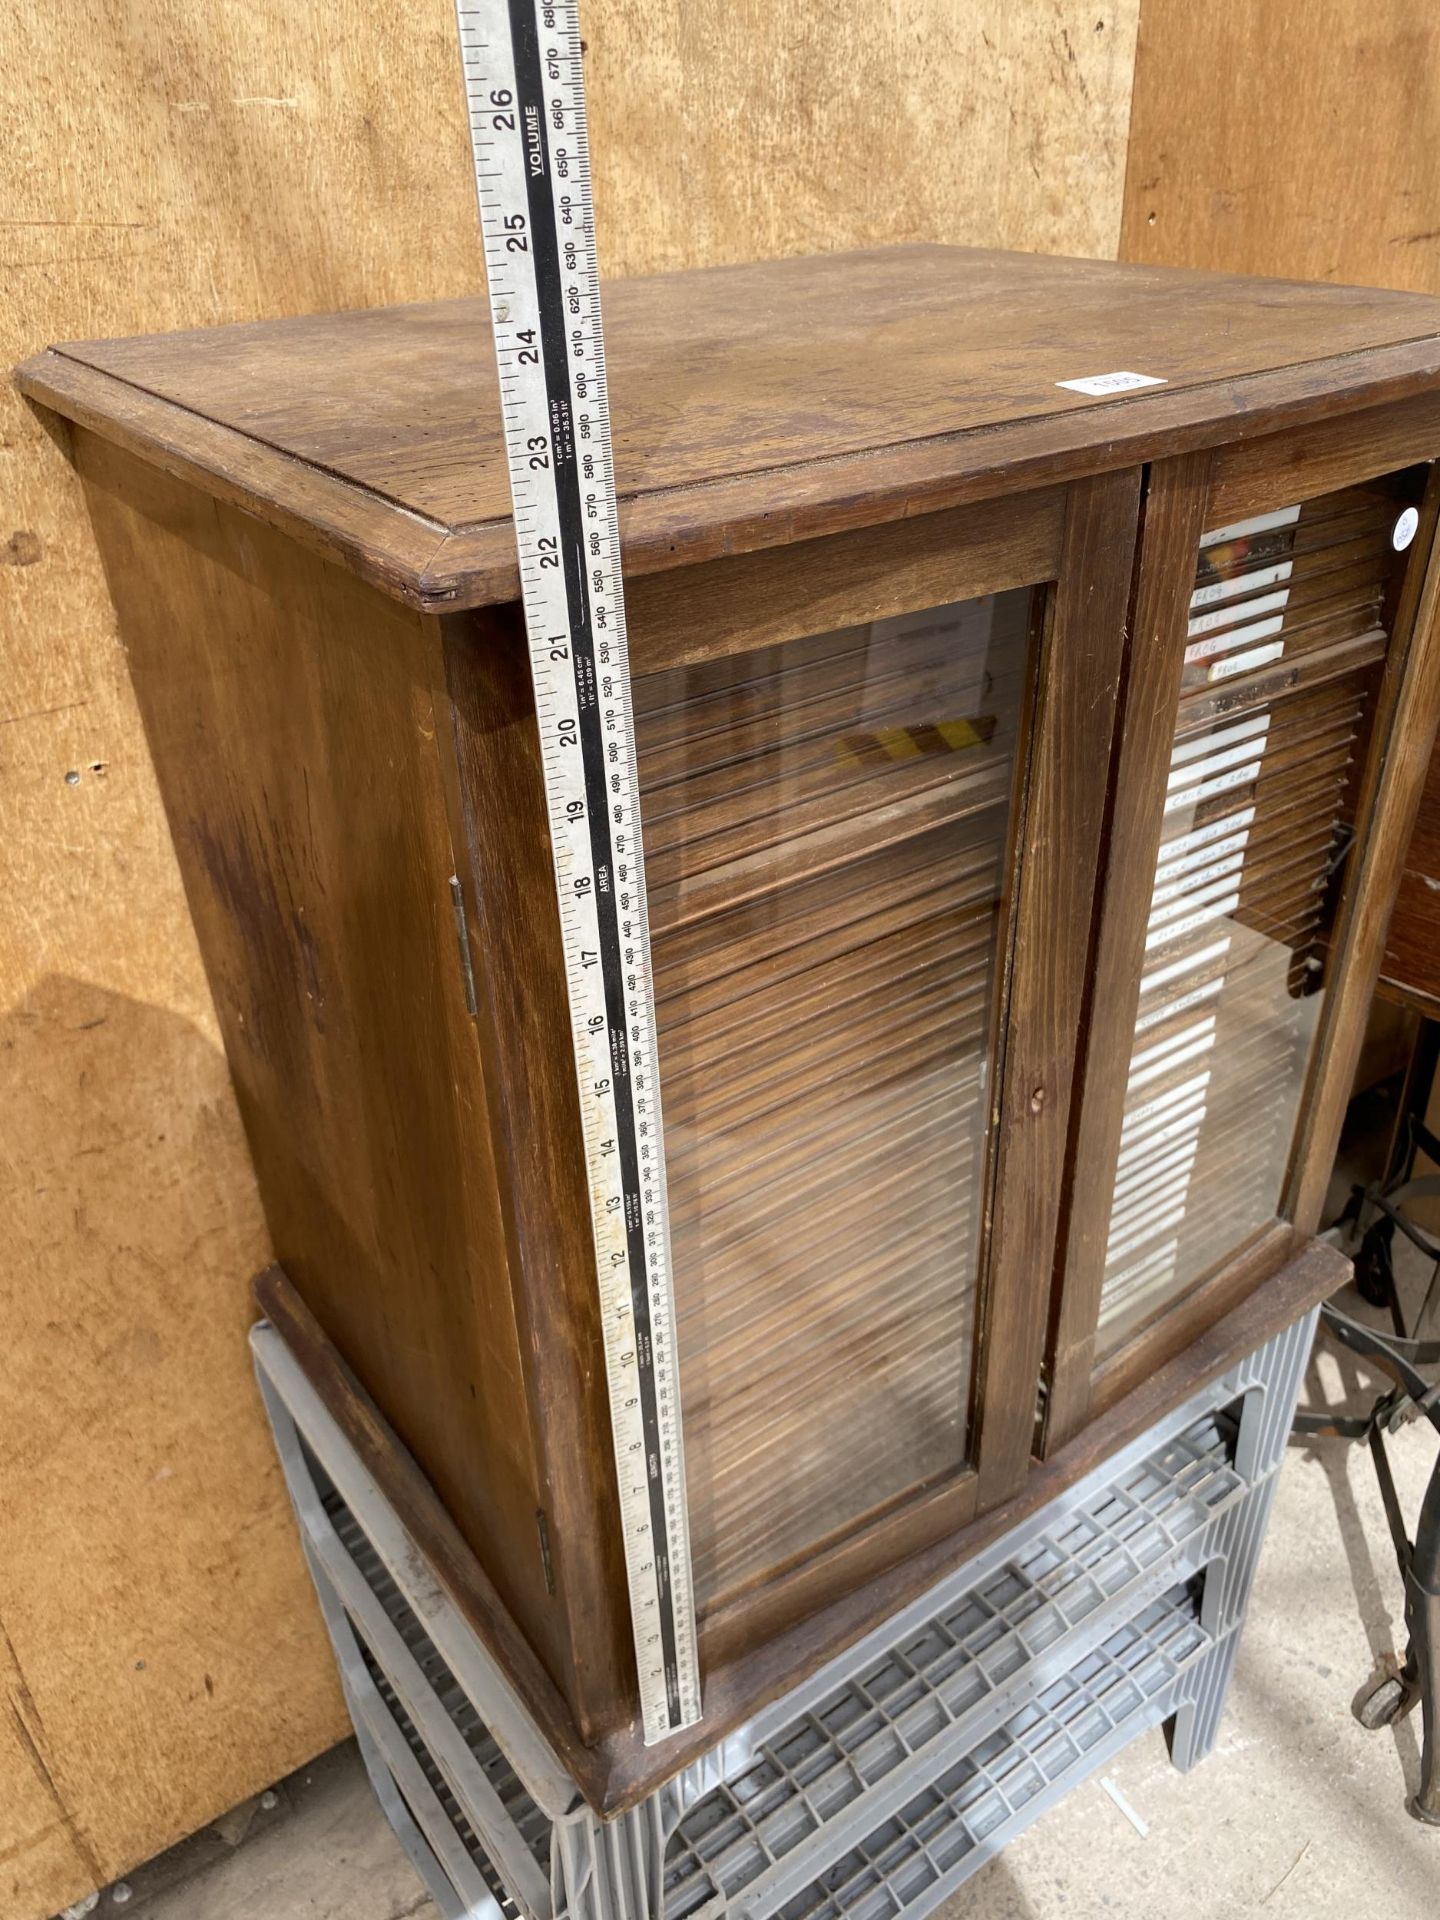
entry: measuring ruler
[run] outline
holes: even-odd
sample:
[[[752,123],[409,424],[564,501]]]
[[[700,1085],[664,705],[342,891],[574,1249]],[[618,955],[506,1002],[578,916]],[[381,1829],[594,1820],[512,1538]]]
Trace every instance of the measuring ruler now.
[[[463,62],[572,1021],[624,1542],[645,1741],[652,1744],[701,1717],[687,1521],[655,1021],[633,732],[577,0],[456,0]]]

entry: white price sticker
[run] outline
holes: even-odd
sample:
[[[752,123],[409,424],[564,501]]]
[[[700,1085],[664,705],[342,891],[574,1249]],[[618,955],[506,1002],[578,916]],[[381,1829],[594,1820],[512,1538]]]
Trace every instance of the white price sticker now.
[[[1125,371],[1111,373],[1055,382],[1056,386],[1093,397],[1104,397],[1168,383],[1166,378]]]

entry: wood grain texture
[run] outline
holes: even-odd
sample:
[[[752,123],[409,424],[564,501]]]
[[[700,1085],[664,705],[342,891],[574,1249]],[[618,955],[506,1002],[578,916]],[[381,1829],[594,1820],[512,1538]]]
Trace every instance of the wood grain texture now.
[[[915,240],[1002,246],[1107,257],[1115,253],[1138,0],[1047,0],[1019,9],[994,0],[897,0],[894,5],[793,13],[783,20],[760,0],[701,0],[678,10],[658,0],[594,0],[585,12],[593,160],[602,257],[609,272],[630,273]],[[642,102],[644,139],[634,137]]]
[[[1180,1348],[1211,1315],[1267,1276],[1291,1252],[1291,1229],[1266,1230],[1285,1202],[1287,1157],[1319,1003],[1291,1023],[1289,988],[1233,954],[1209,1013],[1215,1052],[1206,1062],[1193,1159],[1177,1174],[1173,1136],[1164,1135],[1158,1174],[1150,1147],[1133,1146],[1121,1230],[1110,1209],[1121,1133],[1113,1060],[1152,1050],[1124,1105],[1134,1115],[1183,1086],[1184,1044],[1169,1069],[1153,1056],[1177,1040],[1207,1047],[1205,1010],[1186,1000],[1183,965],[1174,1018],[1149,1012],[1141,1041],[1136,1022],[1142,939],[1158,973],[1175,957],[1166,941],[1186,938],[1184,908],[1152,892],[1173,741],[1201,743],[1212,724],[1262,714],[1269,741],[1259,778],[1228,787],[1212,803],[1220,812],[1246,801],[1252,808],[1231,933],[1259,932],[1318,968],[1330,943],[1323,881],[1354,822],[1365,862],[1373,857],[1364,766],[1368,739],[1384,750],[1434,526],[1433,483],[1410,562],[1393,552],[1390,536],[1400,501],[1420,497],[1415,472],[1306,505],[1287,551],[1284,662],[1226,676],[1210,691],[1203,661],[1181,673],[1191,587],[1245,576],[1247,546],[1225,561],[1223,545],[1194,562],[1201,529],[1231,520],[1236,502],[1215,500],[1214,463],[1178,462],[1152,473],[1137,600],[1137,650],[1131,674],[1096,985],[1064,1293],[1054,1335],[1047,1441],[1064,1441],[1091,1412]],[[1311,1192],[1327,1178],[1334,1144],[1324,1112],[1303,1116],[1297,1160]],[[1336,965],[1329,976],[1341,1008],[1370,995],[1363,956],[1356,976]],[[1350,1042],[1342,1012],[1315,1058],[1323,1082]],[[1290,501],[1295,466],[1278,456],[1263,505]],[[1368,474],[1378,442],[1366,433],[1350,453],[1351,464]],[[1156,1273],[1138,1285],[1124,1269],[1158,1251]],[[1206,818],[1183,808],[1168,833]],[[1174,1235],[1174,1258],[1166,1274],[1166,1232]],[[1300,1236],[1315,1230],[1314,1217],[1301,1213]]]
[[[1089,1385],[1089,1415],[1092,1423],[1105,1417],[1116,1404],[1170,1364],[1181,1362],[1193,1345],[1203,1339],[1208,1328],[1249,1300],[1266,1297],[1271,1282],[1312,1244],[1282,1220],[1261,1230],[1250,1240],[1235,1247],[1226,1263],[1097,1365]]]
[[[0,606],[5,662],[0,761],[5,819],[0,971],[6,1015],[3,1110],[7,1387],[0,1416],[0,1620],[9,1637],[7,1743],[0,1757],[0,1911],[37,1920],[178,1838],[339,1738],[346,1723],[244,1352],[249,1278],[268,1248],[218,1034],[78,483],[46,428],[7,381],[0,393]],[[352,0],[335,17],[268,4],[217,13],[181,0],[17,10],[0,67],[0,359],[8,366],[57,334],[124,332],[468,290],[478,275],[448,8],[438,0],[406,13]],[[454,143],[449,168],[411,135],[421,109]]]
[[[345,1726],[240,1342],[248,1279],[267,1249],[211,1008],[78,486],[45,428],[8,384],[0,392],[0,607],[7,670],[0,752],[6,898],[24,904],[0,925],[0,975],[16,1033],[4,1127],[8,1163],[5,1315],[16,1354],[50,1355],[81,1312],[89,1337],[59,1364],[19,1368],[0,1431],[6,1526],[0,1605],[20,1665],[3,1682],[25,1724],[0,1752],[0,1906],[16,1920],[39,1920],[307,1758]],[[449,0],[417,0],[403,11],[357,0],[317,13],[268,1],[218,12],[190,0],[64,1],[8,20],[0,112],[0,359],[7,367],[53,339],[174,328],[474,292],[482,275]],[[602,252],[608,271],[636,273],[819,245],[884,243],[904,210],[906,236],[1111,254],[1118,228],[1136,0],[1091,8],[1056,0],[1037,18],[989,0],[957,19],[933,0],[908,0],[837,35],[822,23],[701,0],[679,17],[596,0],[586,6]],[[166,1304],[170,1334],[134,1404],[118,1392],[130,1341]],[[917,53],[928,81],[878,113],[857,75],[913,67]],[[812,162],[824,113],[847,171],[820,186]],[[43,1440],[62,1409],[75,1417],[61,1473],[43,1470]],[[714,55],[734,43],[745,60],[745,87],[726,87]],[[765,166],[734,164],[752,136],[765,142]],[[213,1423],[229,1440],[219,1452],[190,1444]],[[786,114],[775,113],[771,73],[783,71]]]
[[[1377,990],[1390,1000],[1402,1002],[1429,1019],[1440,1018],[1440,756],[1432,751],[1419,799],[1407,851],[1396,889]],[[1415,540],[1418,550],[1427,551],[1434,545],[1440,512],[1440,472],[1432,468]]]
[[[1440,394],[1430,390],[1406,399],[1282,430],[1217,448],[1212,464],[1209,511],[1212,525],[1228,524],[1268,508],[1305,501],[1431,459],[1440,440]]]
[[[1125,1395],[1050,1459],[1034,1466],[1020,1491],[966,1527],[902,1562],[861,1591],[829,1605],[759,1651],[723,1659],[701,1630],[701,1658],[707,1677],[706,1726],[737,1725],[760,1702],[782,1694],[800,1660],[812,1670],[858,1638],[867,1629],[912,1600],[960,1562],[1006,1532],[1176,1406],[1349,1280],[1351,1263],[1324,1242],[1313,1241],[1267,1283],[1195,1335],[1181,1354],[1157,1365]],[[666,1772],[703,1752],[703,1741],[688,1750],[682,1737],[659,1751]],[[625,1786],[627,1797],[644,1790],[644,1780]]]
[[[1241,438],[1431,384],[1440,366],[1440,302],[1410,295],[1238,279],[982,250],[917,245],[611,283],[606,294],[607,356],[624,561],[630,577],[894,519],[1046,479],[1118,468],[1216,440]],[[517,597],[518,586],[495,374],[482,304],[471,300],[60,347],[24,367],[20,378],[32,396],[316,545],[417,606],[466,608]],[[1161,384],[1096,399],[1060,384],[1119,364]]]
[[[1053,577],[1059,562],[1065,503],[1064,490],[1055,488],[892,524],[648,575],[626,584],[626,622],[632,672],[638,675],[716,657],[733,650],[740,631],[748,648],[776,643],[997,592]]]
[[[1045,1437],[1047,1451],[1071,1438],[1086,1418],[1111,1198],[1126,1087],[1115,1064],[1126,1057],[1133,1033],[1146,919],[1162,825],[1159,799],[1169,765],[1184,649],[1177,643],[1188,605],[1195,552],[1204,526],[1209,457],[1202,453],[1155,466],[1149,477],[1144,506],[1128,669],[1121,695],[1116,787],[1128,797],[1109,820],[1101,885],[1103,901],[1077,1107],[1073,1195],[1064,1244],[1065,1286],[1058,1293],[1051,1343]]]
[[[636,731],[649,880],[693,1564],[701,1614],[803,1571],[816,1551],[876,1522],[964,1465],[987,1100],[982,1096],[1004,945],[1004,867],[1038,596],[1022,590],[1001,603],[912,611],[891,626],[854,628],[637,680]],[[877,1544],[869,1564],[883,1565],[893,1550]]]
[[[176,395],[140,433],[83,422],[74,443],[121,617],[276,1241],[305,1300],[426,1471],[589,1746],[621,1739],[610,1772],[636,1769],[619,1580],[603,1519],[610,1493],[570,1076],[523,650],[514,614],[438,619],[403,603],[403,561],[381,532],[372,550],[288,538],[293,512],[246,514],[247,497],[164,438],[167,418],[202,419]],[[1011,846],[1016,870],[1008,965],[994,1143],[982,1174],[988,1253],[974,1394],[976,1476],[952,1442],[962,1384],[937,1415],[938,1450],[912,1473],[893,1432],[809,1538],[787,1487],[779,1553],[766,1559],[744,1520],[720,1507],[729,1562],[696,1527],[718,1640],[743,1670],[778,1688],[804,1670],[797,1611],[839,1601],[811,1572],[779,1592],[812,1544],[868,1608],[901,1551],[928,1551],[944,1528],[1014,1497],[1027,1479],[1073,1136],[1070,1104],[1089,996],[1098,856],[1107,812],[1141,480],[1124,450],[1236,433],[1236,391],[1250,383],[1249,431],[1389,390],[1399,349],[1419,380],[1440,348],[1424,303],[1276,292],[1270,304],[1228,283],[923,249],[735,270],[723,278],[771,306],[775,338],[713,387],[712,483],[699,439],[660,446],[658,496],[696,498],[694,551],[714,553],[698,588],[723,612],[667,653],[652,633],[662,689],[640,703],[660,789],[675,778],[676,673],[719,687],[756,614],[761,635],[795,634],[815,568],[832,572],[808,618],[843,618],[1046,569],[1056,560],[1056,490],[1033,489],[1010,523],[996,503],[926,515],[914,457],[932,448],[960,367],[977,422],[938,437],[977,443],[969,477],[997,489],[1046,456],[1025,438],[1036,421],[1064,420],[1082,476],[1068,487]],[[422,500],[449,514],[465,471],[495,477],[446,384],[464,307],[247,330],[258,401],[289,470],[398,507],[407,530]],[[651,807],[647,828],[659,962],[691,952],[698,919],[756,898],[772,837],[768,810],[707,766],[685,792],[707,819],[692,861],[683,806]],[[1095,327],[1145,299],[1177,371],[1173,392],[1107,407],[1058,404],[1040,374],[1067,349],[1049,313],[1069,287]],[[896,394],[890,441],[873,447],[868,340],[846,321],[828,341],[837,406],[811,429],[792,389],[808,315],[910,289],[919,263],[924,297],[906,308],[930,387]],[[234,362],[215,335],[121,343],[99,357],[136,366],[83,368],[100,403],[166,386],[171,351],[186,395],[228,414],[201,423],[243,445]],[[804,1164],[824,1108],[818,1086],[772,1109],[759,1062],[680,1117],[716,1116],[727,1139],[754,1120],[767,1169],[814,1198],[826,1172]],[[781,880],[792,883],[846,858],[864,780],[806,751],[793,762]],[[831,552],[810,551],[777,595],[773,528],[752,549],[711,488],[734,479],[760,508],[777,471],[811,476],[815,501],[851,527]],[[919,752],[892,776],[884,844],[993,804],[997,777],[976,733],[965,776]],[[634,306],[633,371],[650,341],[657,380],[635,394],[640,439],[658,432],[653,390],[707,316],[694,278]],[[943,336],[962,263],[990,274],[986,337],[968,368]],[[874,1099],[879,1138],[901,1129],[905,1075],[928,1065],[930,1038],[907,1035]],[[463,842],[481,1032],[469,1026],[448,886]],[[405,407],[429,432],[390,443],[353,399],[412,381]],[[797,1418],[801,1400],[769,1400],[720,1341],[713,1378],[745,1389],[745,1419]],[[803,727],[814,730],[844,689],[822,650]],[[746,1189],[743,1157],[725,1171],[709,1217],[723,1236]],[[941,1046],[974,1052],[981,1029],[964,985]],[[721,767],[769,724],[744,698]],[[301,373],[345,363],[345,382],[317,400]],[[702,1197],[675,1192],[678,1253]],[[808,1035],[806,1060],[834,1067],[833,1038]],[[409,338],[417,313],[441,316],[417,355]],[[879,1521],[866,1552],[844,1538],[867,1514]],[[649,309],[670,296],[679,349]],[[743,1490],[755,1433],[737,1421]],[[866,477],[880,456],[893,462],[888,494]],[[866,692],[884,712],[884,650]],[[296,491],[302,533],[321,495]],[[889,515],[898,530],[888,549],[868,524]],[[725,1248],[706,1242],[730,1282],[740,1270]],[[943,1475],[958,1475],[952,1503],[932,1498]],[[1135,426],[1155,403],[1170,424]]]
[[[6,1555],[0,1616],[26,1619],[25,1672],[40,1673],[41,1761],[69,1799],[63,1819],[21,1741],[2,1758],[7,1893],[21,1914],[41,1915],[266,1779],[340,1724],[333,1704],[306,1692],[311,1673],[328,1671],[317,1635],[299,1626],[252,1686],[254,1713],[215,1739],[192,1648],[163,1640],[172,1611],[203,1623],[236,1674],[256,1636],[236,1543],[277,1571],[267,1621],[309,1618],[276,1482],[252,1514],[245,1463],[268,1462],[237,1339],[245,1277],[264,1247],[193,945],[75,488],[37,423],[6,394],[0,441],[15,524],[0,530],[13,673],[4,781],[23,828],[9,840],[13,892],[27,907],[4,932],[7,1002],[27,1012],[18,1094],[57,1159],[38,1216],[13,1267],[12,1326],[53,1357],[76,1283],[93,1345],[47,1375],[65,1405],[86,1415],[61,1475],[10,1475],[21,1556]],[[65,5],[22,21],[5,70],[16,90],[0,134],[21,190],[5,211],[8,359],[46,340],[468,292],[479,277],[448,6],[429,0],[399,16],[355,0],[324,20],[268,4],[215,17],[184,0],[96,9]],[[846,26],[702,0],[680,13],[604,0],[587,9],[603,255],[612,272],[904,237],[1110,251],[1134,9],[948,7],[908,0]],[[96,1428],[93,1407],[114,1402],[131,1331],[147,1326],[165,1280],[184,1287],[152,1391]],[[177,1459],[188,1514],[210,1498],[223,1518],[190,1545],[146,1478]],[[230,1441],[202,1489],[153,1407],[202,1434],[211,1415]],[[166,1647],[167,1691],[144,1694],[113,1650],[131,1640]],[[130,1158],[84,1125],[98,1098],[135,1130]],[[1234,86],[1232,63],[1214,58],[1215,19],[1184,78]],[[1381,164],[1434,164],[1428,134],[1381,155]],[[1389,72],[1412,94],[1430,69],[1412,53]],[[23,1392],[5,1434],[27,1438],[37,1403]],[[1310,37],[1302,20],[1270,72],[1282,73]],[[36,1090],[52,1057],[68,1063],[47,1105]],[[144,1249],[134,1288],[114,1282],[129,1247]],[[173,1013],[179,1038],[157,1046],[155,1016]],[[183,1195],[194,1217],[172,1217],[155,1194]],[[108,1506],[76,1501],[88,1476]],[[115,1002],[102,1027],[91,988]],[[815,166],[824,139],[840,171]],[[1331,194],[1315,197],[1330,237]],[[656,521],[656,545],[683,531]]]
[[[394,1419],[583,1719],[576,1666],[595,1659],[604,1636],[593,1628],[578,1648],[565,1634],[564,1590],[551,1594],[535,1517],[553,1498],[530,1437],[531,1372],[512,1300],[511,1256],[503,1217],[508,1170],[492,1150],[491,1104],[461,967],[450,878],[459,868],[439,743],[444,737],[439,624],[403,609],[275,534],[85,436],[77,448],[274,1238],[309,1306]],[[550,1394],[573,1402],[589,1357],[578,1329],[576,1367],[544,1366]],[[591,1514],[580,1542],[599,1531]]]
[[[1354,815],[1362,823],[1372,816],[1394,742],[1393,731],[1401,705],[1409,696],[1409,679],[1424,654],[1411,658],[1416,641],[1424,638],[1419,618],[1429,586],[1428,577],[1440,531],[1440,468],[1433,462],[1424,471],[1423,491],[1416,487],[1417,527],[1407,558],[1393,562],[1401,583],[1394,604],[1392,629],[1396,642],[1390,649],[1376,699],[1373,734],[1393,737],[1387,752],[1368,751],[1353,793]],[[1440,779],[1440,761],[1432,750],[1407,834],[1406,849],[1387,895],[1388,919],[1374,992],[1405,1001],[1428,1018],[1440,980],[1440,959],[1427,939],[1428,888],[1416,858],[1425,859],[1424,825],[1429,794]],[[1360,884],[1352,862],[1337,917],[1342,921],[1349,911],[1349,897]],[[1364,1034],[1354,1048],[1357,1074],[1364,1049]],[[1377,1011],[1373,1003],[1367,1010],[1367,1027]],[[1357,1078],[1351,1089],[1365,1085]],[[1404,956],[1397,968],[1394,955]]]
[[[906,442],[1083,413],[1093,434],[1097,419],[1165,408],[1178,392],[1440,334],[1440,302],[1423,296],[1281,283],[991,250],[920,245],[857,250],[605,283],[606,362],[618,483],[623,498],[712,486],[716,481],[873,453]],[[59,355],[383,498],[450,531],[511,518],[498,392],[485,303],[468,299],[59,346]],[[1096,398],[1057,383],[1116,363],[1162,376],[1166,390]]]
[[[1066,1174],[1071,1115],[1088,993],[1097,868],[1106,813],[1140,496],[1140,474],[1121,472],[1071,489],[1058,579],[1042,643],[1026,790],[1018,809],[1012,911],[1014,937],[992,1142],[994,1181],[977,1397],[981,1505],[987,1507],[1016,1493],[1029,1469]]]
[[[1221,8],[1202,9],[1184,0],[1146,0],[1138,40],[1120,252],[1127,260],[1440,292],[1440,149],[1433,135],[1440,120],[1440,16],[1427,0],[1230,0]]]
[[[163,1834],[186,1796],[262,1787],[273,1754],[301,1756],[343,1724],[341,1703],[316,1641],[284,1486],[236,1351],[253,1316],[242,1287],[225,1288],[223,1260],[263,1259],[266,1243],[224,1061],[204,1007],[185,1012],[176,961],[148,941],[130,964],[154,966],[146,994],[128,993],[57,965],[6,1009],[0,1075],[5,1150],[0,1190],[18,1299],[6,1309],[5,1427],[0,1465],[0,1684],[6,1692],[3,1811],[9,1856],[0,1861],[0,1911],[27,1915],[52,1911],[57,1886],[80,1890],[109,1879],[137,1835]],[[67,878],[95,919],[94,939],[122,939],[129,903],[104,872],[101,837]],[[108,805],[110,775],[78,790],[76,807]],[[43,798],[48,765],[11,790],[32,803]],[[127,848],[132,872],[145,872],[139,835]],[[124,768],[117,770],[117,811],[124,807]]]
[[[528,1411],[544,1473],[546,1534],[556,1574],[556,1612],[569,1615],[570,1692],[582,1737],[592,1740],[628,1720],[635,1684],[624,1562],[612,1517],[617,1499],[608,1400],[593,1388],[604,1367],[583,1139],[532,680],[519,609],[448,618],[441,626],[437,708],[467,920],[477,1012],[517,1323],[527,1356]],[[533,1542],[535,1516],[530,1514],[525,1547]]]

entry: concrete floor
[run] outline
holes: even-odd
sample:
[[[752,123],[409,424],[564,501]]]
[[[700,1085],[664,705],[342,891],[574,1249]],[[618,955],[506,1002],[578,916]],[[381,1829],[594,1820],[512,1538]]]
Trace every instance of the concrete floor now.
[[[1161,1734],[1148,1735],[1034,1826],[958,1894],[941,1914],[967,1920],[1123,1920],[1165,1914],[1211,1920],[1262,1912],[1271,1920],[1343,1915],[1352,1920],[1434,1920],[1440,1912],[1440,1832],[1411,1821],[1404,1800],[1418,1778],[1418,1717],[1393,1730],[1366,1734],[1351,1715],[1356,1691],[1404,1641],[1401,1588],[1370,1460],[1364,1450],[1326,1441],[1292,1449],[1286,1462],[1218,1750],[1199,1770],[1185,1777],[1171,1769]],[[94,1920],[280,1920],[437,1920],[372,1800],[355,1750],[347,1745],[278,1787],[274,1794],[98,1897]],[[1310,1407],[1363,1406],[1373,1397],[1358,1367],[1326,1353],[1311,1363],[1304,1399]],[[1413,1519],[1435,1455],[1434,1431],[1422,1424],[1403,1431],[1394,1447],[1397,1483]],[[1409,1274],[1407,1294],[1429,1275]]]

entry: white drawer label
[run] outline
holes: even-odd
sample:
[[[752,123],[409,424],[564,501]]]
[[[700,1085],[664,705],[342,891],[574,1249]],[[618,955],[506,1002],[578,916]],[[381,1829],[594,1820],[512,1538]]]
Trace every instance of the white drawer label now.
[[[1212,607],[1219,603],[1239,599],[1289,580],[1292,572],[1292,563],[1288,560],[1229,579],[1213,582],[1192,592],[1190,604],[1192,609]],[[1191,632],[1197,630],[1192,619]],[[1234,617],[1221,614],[1219,618]]]
[[[1297,523],[1300,513],[1300,504],[1265,513],[1203,533],[1198,544],[1202,551],[1232,540],[1282,528]]]

